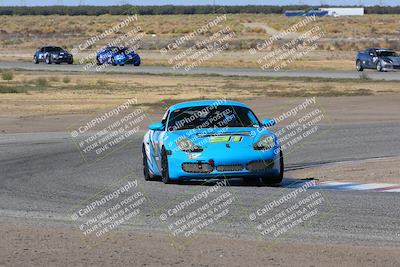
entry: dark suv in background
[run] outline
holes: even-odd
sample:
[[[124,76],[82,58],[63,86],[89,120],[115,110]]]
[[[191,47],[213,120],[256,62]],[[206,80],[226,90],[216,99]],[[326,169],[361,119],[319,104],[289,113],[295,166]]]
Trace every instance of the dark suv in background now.
[[[73,55],[64,49],[60,47],[54,46],[45,46],[43,47],[39,47],[34,54],[33,59],[33,61],[36,65],[40,62],[44,62],[48,64],[53,64],[51,63],[59,64],[65,62],[63,63],[73,64]]]

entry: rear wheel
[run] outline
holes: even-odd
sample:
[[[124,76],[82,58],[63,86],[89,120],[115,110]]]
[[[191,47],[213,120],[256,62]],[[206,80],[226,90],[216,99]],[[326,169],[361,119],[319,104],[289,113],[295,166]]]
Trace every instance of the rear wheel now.
[[[162,150],[161,160],[161,164],[162,172],[161,170],[162,176],[162,181],[166,184],[170,184],[174,182],[170,179],[169,172],[169,170],[167,154],[165,149]]]
[[[284,169],[284,163],[283,154],[281,150],[279,155],[280,167],[280,171],[278,175],[274,176],[272,176],[262,177],[262,180],[263,184],[271,185],[272,184],[279,184],[281,183],[283,179]]]
[[[39,62],[36,55],[35,55],[33,59],[33,63],[35,64],[39,64]]]
[[[45,60],[46,64],[51,64],[52,63],[51,58],[50,56],[47,56]]]
[[[364,69],[360,60],[357,60],[356,65],[357,72],[358,71],[363,71],[363,69]]]

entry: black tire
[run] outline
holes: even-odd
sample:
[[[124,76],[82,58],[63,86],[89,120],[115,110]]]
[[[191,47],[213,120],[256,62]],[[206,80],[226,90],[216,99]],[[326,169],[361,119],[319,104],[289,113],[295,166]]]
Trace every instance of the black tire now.
[[[124,66],[126,64],[119,64],[119,66]]]
[[[271,176],[266,177],[262,177],[262,180],[263,184],[270,185],[275,184],[279,184],[282,182],[284,173],[284,163],[283,154],[281,150],[279,155],[280,159],[280,172],[277,176],[269,177]]]
[[[67,63],[69,64],[73,64],[73,60],[72,60]]]
[[[60,63],[61,62],[56,62],[54,63],[59,65]]]
[[[358,71],[363,71],[364,69],[360,60],[357,60],[356,65],[357,72]]]
[[[36,54],[33,59],[33,63],[35,64],[39,64],[39,62],[36,56]]]
[[[173,183],[169,176],[169,170],[167,154],[165,150],[165,149],[162,150],[161,161],[161,166],[162,170],[161,171],[162,176],[162,180],[164,184],[169,184]]]
[[[46,64],[52,64],[51,59],[50,55],[49,57],[48,55],[45,60]]]
[[[135,62],[134,65],[135,66],[140,66],[141,65],[141,61],[137,61],[139,62]]]
[[[153,178],[149,171],[148,167],[148,163],[147,156],[144,145],[143,144],[142,150],[143,166],[143,171],[144,179],[147,181],[153,180],[151,179]]]
[[[96,57],[96,64],[98,65],[102,65],[102,64],[99,59],[99,57]]]
[[[382,65],[380,61],[378,61],[376,67],[377,71],[382,72],[383,70]]]

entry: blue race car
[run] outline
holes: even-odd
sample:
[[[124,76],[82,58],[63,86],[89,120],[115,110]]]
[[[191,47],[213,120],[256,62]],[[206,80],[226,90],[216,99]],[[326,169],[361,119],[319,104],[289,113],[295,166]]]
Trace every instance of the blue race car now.
[[[126,64],[132,64],[135,66],[139,66],[141,63],[141,59],[139,55],[133,51],[126,47],[108,46],[101,50],[96,53],[96,60],[98,65],[108,64],[124,66],[122,65]]]
[[[164,183],[172,183],[185,180],[197,179],[228,178],[243,178],[244,183],[261,179],[263,183],[270,184],[280,183],[283,177],[284,167],[282,152],[276,135],[266,128],[275,125],[274,119],[266,119],[260,122],[250,108],[244,104],[238,102],[223,100],[203,100],[179,103],[172,106],[167,110],[160,122],[153,123],[148,126],[149,130],[144,137],[142,149],[143,159],[143,168],[145,180],[151,180],[159,176]]]

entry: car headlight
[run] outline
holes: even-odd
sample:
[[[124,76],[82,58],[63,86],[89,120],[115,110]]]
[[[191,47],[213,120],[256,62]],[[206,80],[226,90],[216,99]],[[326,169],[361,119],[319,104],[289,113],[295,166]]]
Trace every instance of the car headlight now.
[[[199,152],[203,151],[203,148],[193,143],[190,139],[186,138],[179,138],[176,142],[177,145],[179,149],[185,152]]]
[[[259,140],[255,143],[254,142],[253,148],[256,150],[268,150],[273,148],[275,144],[275,141],[273,136],[269,135],[262,135]]]

